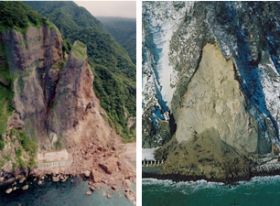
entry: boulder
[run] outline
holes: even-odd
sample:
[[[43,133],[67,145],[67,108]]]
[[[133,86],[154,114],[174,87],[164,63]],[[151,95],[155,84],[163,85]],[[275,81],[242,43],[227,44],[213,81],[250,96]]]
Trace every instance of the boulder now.
[[[107,165],[103,164],[100,163],[99,166],[104,172],[108,174],[112,174],[112,171],[111,170]]]
[[[100,176],[99,172],[98,172],[94,170],[92,170],[92,181],[95,183],[101,182],[102,180],[101,176]]]
[[[22,176],[21,178],[20,176],[19,183],[22,184],[26,179],[26,177]]]
[[[89,190],[86,192],[86,196],[87,194],[88,196],[92,194],[92,192],[93,191]]]
[[[29,185],[24,185],[21,189],[24,191],[29,189]]]
[[[83,172],[83,175],[87,178],[89,178],[91,174],[92,173],[88,170],[87,170]]]
[[[13,190],[13,188],[9,188],[5,190],[6,195],[7,194],[10,194]]]
[[[93,186],[89,186],[90,191],[94,192],[95,191],[95,187]]]
[[[6,179],[4,177],[0,177],[0,183],[4,181]]]
[[[60,179],[59,176],[52,176],[52,181],[55,182],[59,182]]]

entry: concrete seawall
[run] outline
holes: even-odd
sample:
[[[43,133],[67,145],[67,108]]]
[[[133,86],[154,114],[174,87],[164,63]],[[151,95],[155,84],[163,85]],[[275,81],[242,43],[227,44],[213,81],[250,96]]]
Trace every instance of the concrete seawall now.
[[[73,162],[73,160],[70,154],[64,149],[65,150],[55,151],[53,152],[39,153],[37,157],[37,169],[41,170],[52,169],[70,167]]]

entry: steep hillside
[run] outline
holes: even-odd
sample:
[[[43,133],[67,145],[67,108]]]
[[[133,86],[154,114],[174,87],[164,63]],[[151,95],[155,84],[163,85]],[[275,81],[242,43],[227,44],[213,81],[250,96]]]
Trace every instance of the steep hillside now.
[[[0,100],[0,121],[1,127],[0,140],[0,172],[1,184],[8,182],[18,184],[22,184],[17,181],[19,177],[24,177],[23,183],[31,172],[38,179],[48,174],[53,175],[54,180],[60,181],[65,180],[65,175],[82,175],[86,172],[91,186],[102,186],[106,178],[106,185],[116,187],[124,190],[128,198],[133,197],[129,187],[135,176],[133,166],[123,156],[123,145],[121,139],[110,125],[106,119],[106,114],[100,105],[100,100],[96,97],[93,87],[94,77],[88,59],[87,46],[79,41],[75,41],[69,50],[65,48],[65,43],[59,30],[53,23],[28,8],[20,2],[1,2],[0,13],[12,17],[1,21],[0,42],[1,53],[0,58],[1,67],[0,80],[0,89],[1,93]]]
[[[280,7],[279,3],[273,2],[146,2],[143,9],[144,27],[144,65],[143,69],[144,81],[144,103],[143,124],[144,146],[149,147],[162,146],[156,153],[156,158],[166,160],[162,170],[163,174],[179,174],[196,177],[214,178],[222,180],[249,176],[256,167],[270,160],[276,160],[280,146],[279,136],[280,114],[279,94],[280,88],[279,63],[279,35],[280,29],[278,23],[280,17],[277,11]],[[275,164],[271,172],[279,171],[279,165]],[[162,127],[162,123],[167,122],[167,126]],[[235,167],[225,166],[235,164]]]
[[[56,24],[65,39],[72,43],[76,40],[80,40],[86,44],[88,49],[89,61],[92,66],[95,77],[94,86],[95,92],[101,101],[101,105],[107,113],[110,121],[124,139],[128,141],[135,139],[135,118],[136,104],[135,73],[136,75],[135,67],[125,50],[113,39],[109,33],[104,30],[102,24],[85,9],[76,5],[75,3],[71,2],[25,2],[44,16]],[[70,46],[66,43],[65,48]]]
[[[107,31],[127,50],[130,57],[134,63],[135,65],[136,61],[136,19],[123,18],[115,17],[98,17],[98,18],[102,23]]]

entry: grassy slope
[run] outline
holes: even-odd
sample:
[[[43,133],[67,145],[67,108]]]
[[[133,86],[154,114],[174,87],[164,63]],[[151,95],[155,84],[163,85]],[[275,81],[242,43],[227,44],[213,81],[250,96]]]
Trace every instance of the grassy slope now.
[[[106,110],[110,121],[120,134],[127,141],[133,140],[135,137],[134,130],[131,131],[127,129],[127,121],[128,117],[135,116],[136,110],[136,91],[135,82],[136,78],[135,66],[128,55],[125,49],[120,46],[103,28],[102,24],[85,9],[72,2],[26,2],[26,3],[53,22],[54,22],[67,40],[71,43],[77,40],[79,40],[87,45],[89,60],[94,69],[95,79],[94,84],[94,88],[97,95],[100,98],[102,107]]]
[[[107,31],[127,50],[130,57],[135,64],[136,62],[136,20],[134,19],[125,18],[111,17],[98,17],[98,18],[102,23]]]

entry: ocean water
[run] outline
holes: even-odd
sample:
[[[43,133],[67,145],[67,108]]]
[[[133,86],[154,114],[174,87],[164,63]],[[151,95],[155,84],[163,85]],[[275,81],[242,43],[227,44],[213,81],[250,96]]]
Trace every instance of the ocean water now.
[[[114,192],[111,198],[109,199],[103,195],[103,191],[102,190],[94,192],[91,196],[86,196],[85,194],[88,189],[87,183],[79,179],[74,179],[74,181],[68,181],[64,183],[45,182],[44,185],[32,185],[30,189],[26,191],[6,195],[3,191],[0,195],[0,206],[133,206],[124,196],[124,195],[118,192]]]
[[[275,176],[273,177],[256,177],[249,181],[245,182],[246,181],[239,182],[235,185],[227,185],[220,183],[208,182],[203,180],[192,182],[175,182],[168,180],[161,180],[146,178],[148,179],[143,179],[143,189],[142,187],[143,194],[142,196],[143,206],[209,206],[280,206],[280,176]]]

